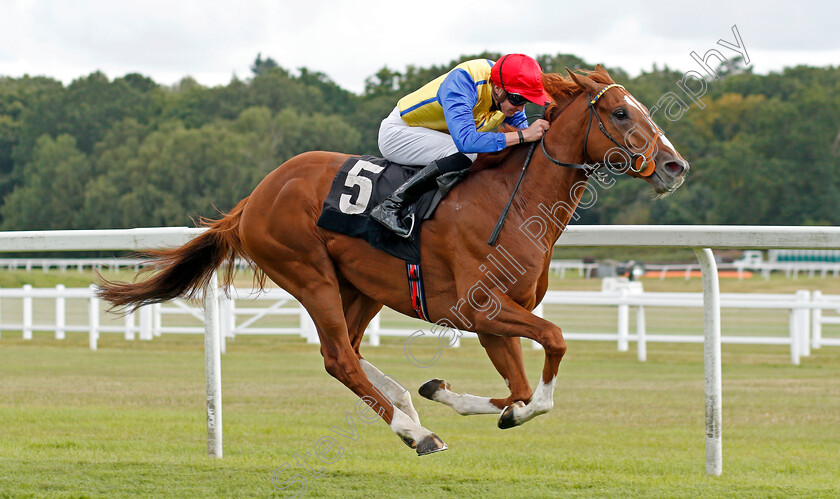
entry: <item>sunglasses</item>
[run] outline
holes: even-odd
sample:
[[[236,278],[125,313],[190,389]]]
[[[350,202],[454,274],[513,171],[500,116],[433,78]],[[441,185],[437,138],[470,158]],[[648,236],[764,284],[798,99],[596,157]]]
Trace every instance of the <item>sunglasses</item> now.
[[[506,92],[507,100],[514,106],[521,106],[527,103],[528,101],[526,98],[519,94],[514,93]]]

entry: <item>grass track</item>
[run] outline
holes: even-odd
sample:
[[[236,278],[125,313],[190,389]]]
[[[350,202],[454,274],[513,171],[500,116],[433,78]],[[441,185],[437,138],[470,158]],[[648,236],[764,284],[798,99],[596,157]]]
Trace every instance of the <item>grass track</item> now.
[[[704,475],[702,346],[650,344],[648,363],[636,362],[634,352],[618,353],[612,343],[572,342],[562,365],[553,411],[513,430],[498,430],[493,416],[460,417],[449,409],[414,395],[423,423],[446,440],[451,450],[419,459],[380,422],[365,424],[354,412],[355,396],[324,372],[317,348],[292,338],[237,337],[223,357],[225,458],[217,461],[206,457],[204,410],[203,343],[198,336],[165,336],[150,342],[127,342],[116,335],[103,335],[98,352],[88,351],[85,334],[69,334],[64,343],[38,332],[30,343],[5,335],[0,344],[0,497],[286,497],[272,485],[271,476],[285,463],[293,466],[277,475],[281,482],[297,475],[306,478],[306,497],[838,497],[840,484],[840,348],[822,348],[797,367],[791,366],[787,348],[723,345],[724,474],[716,479]],[[369,360],[413,391],[429,377],[445,377],[456,390],[485,395],[504,393],[504,385],[475,341],[465,340],[461,349],[447,350],[431,369],[417,369],[405,358],[401,341],[394,339],[366,351]],[[341,457],[328,465],[313,458],[318,440],[331,435],[341,447]],[[529,376],[535,380],[542,364],[542,353],[524,349]],[[355,425],[356,441],[332,433],[334,426],[351,432],[347,417]],[[315,477],[294,464],[308,452]]]
[[[128,342],[114,334],[102,335],[97,353],[87,349],[87,334],[70,333],[63,343],[37,331],[32,342],[21,341],[19,333],[4,331],[0,346],[0,497],[287,497],[270,482],[276,470],[287,463],[292,467],[276,475],[280,482],[298,475],[306,479],[306,497],[840,497],[840,348],[825,347],[793,367],[787,348],[723,345],[723,401],[724,475],[715,479],[704,474],[702,345],[648,344],[648,363],[637,363],[634,352],[616,353],[614,343],[572,342],[562,365],[553,411],[513,430],[499,431],[492,416],[460,417],[447,408],[413,396],[424,425],[441,435],[451,450],[419,459],[380,422],[365,425],[354,412],[355,396],[324,372],[317,348],[294,338],[238,337],[223,356],[225,456],[221,461],[206,457],[203,342],[199,336],[165,336],[150,342]],[[443,377],[459,391],[485,395],[503,395],[504,386],[475,340],[465,340],[461,349],[449,350],[429,369],[415,368],[405,357],[400,339],[385,339],[381,348],[365,348],[368,359],[413,391],[429,377]],[[786,279],[775,275],[772,280],[720,280],[723,292],[790,292],[800,289],[820,289],[825,293],[840,294],[840,279]],[[47,273],[0,272],[0,285],[13,288],[22,285],[83,287],[94,280],[90,272]],[[340,459],[326,465],[308,457],[317,477],[295,464],[328,435],[340,444]],[[699,279],[644,280],[645,289],[652,291],[700,291]],[[552,278],[553,289],[600,289],[600,280]],[[529,377],[535,381],[542,364],[542,353],[524,348]],[[350,431],[347,415],[359,436],[354,441],[337,435],[332,426]],[[767,318],[753,313],[739,329]],[[665,315],[649,312],[649,327]],[[560,326],[575,327],[571,318],[564,316]],[[236,284],[247,287],[251,279],[243,275]]]

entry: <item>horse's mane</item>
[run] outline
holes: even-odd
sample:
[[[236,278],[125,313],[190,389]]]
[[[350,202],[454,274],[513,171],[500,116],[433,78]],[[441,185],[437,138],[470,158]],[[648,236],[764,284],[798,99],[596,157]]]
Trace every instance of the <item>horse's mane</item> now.
[[[583,91],[571,77],[566,77],[556,73],[544,73],[542,77],[544,89],[552,99],[552,103],[546,108],[545,119],[553,121],[568,104]],[[471,167],[469,171],[479,171],[496,165],[502,162],[514,151],[515,147],[509,147],[495,153],[479,154],[476,160]],[[599,65],[593,70],[577,70],[598,83],[607,84],[614,83],[607,71]],[[509,125],[504,125],[498,131],[503,132],[515,131],[516,129]]]
[[[543,74],[542,78],[545,91],[552,97],[553,102],[548,108],[547,116],[551,116],[552,109],[558,108],[561,110],[574,98],[583,91],[574,81],[571,77],[565,77],[555,73]],[[605,84],[610,84],[615,83],[606,70],[599,65],[595,70],[582,70],[578,71],[598,83]]]

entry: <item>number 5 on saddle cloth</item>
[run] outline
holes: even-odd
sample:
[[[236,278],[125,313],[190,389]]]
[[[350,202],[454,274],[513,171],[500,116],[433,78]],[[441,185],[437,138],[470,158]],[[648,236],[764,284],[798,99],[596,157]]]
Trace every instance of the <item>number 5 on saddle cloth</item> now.
[[[422,292],[422,279],[420,271],[420,223],[431,217],[440,201],[465,174],[456,172],[443,175],[438,178],[438,189],[424,193],[418,200],[407,207],[405,216],[411,218],[406,225],[412,227],[409,238],[400,237],[367,216],[371,210],[420,169],[396,164],[384,159],[368,156],[350,157],[342,166],[334,179],[317,224],[320,227],[346,235],[364,239],[372,246],[405,261],[413,303],[420,318],[426,319],[424,298]]]

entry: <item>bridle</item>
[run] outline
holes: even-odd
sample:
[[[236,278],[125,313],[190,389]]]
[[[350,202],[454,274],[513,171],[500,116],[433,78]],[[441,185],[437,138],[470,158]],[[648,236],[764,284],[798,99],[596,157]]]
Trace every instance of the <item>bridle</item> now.
[[[607,130],[597,112],[594,108],[596,104],[606,91],[614,87],[625,89],[621,85],[613,83],[605,87],[592,99],[588,93],[589,122],[585,136],[583,150],[584,160],[588,159],[587,144],[594,116],[597,120],[602,133],[631,158],[633,162],[616,164],[609,162],[604,162],[589,164],[578,164],[562,162],[552,157],[545,148],[545,134],[540,140],[542,151],[547,159],[558,166],[584,170],[587,178],[600,168],[609,164],[609,168],[620,168],[622,172],[628,169],[644,177],[650,176],[654,173],[655,165],[653,158],[655,144],[651,142],[643,153],[633,153],[618,142]],[[495,245],[513,201],[530,162],[537,142],[532,142],[530,146],[518,179],[513,189],[510,199],[501,214],[488,242],[491,246]],[[545,117],[545,108],[543,112],[541,117]],[[654,126],[659,132],[658,127]]]
[[[562,162],[552,157],[545,148],[545,134],[540,141],[541,148],[545,157],[554,164],[564,167],[585,170],[588,176],[596,170],[609,164],[610,168],[622,171],[629,170],[644,177],[654,174],[655,166],[653,155],[655,148],[655,143],[651,141],[643,153],[631,152],[614,138],[605,127],[601,118],[595,109],[595,105],[608,90],[614,87],[624,89],[622,85],[614,83],[606,86],[593,98],[587,92],[589,116],[589,120],[584,140],[583,152],[584,160],[589,157],[587,150],[588,138],[592,127],[593,117],[597,119],[598,125],[602,133],[622,151],[633,160],[629,163],[598,162],[591,164],[579,164]]]

